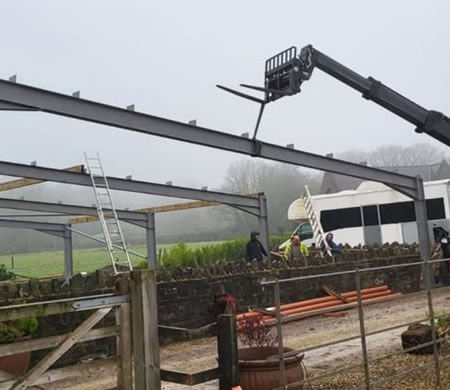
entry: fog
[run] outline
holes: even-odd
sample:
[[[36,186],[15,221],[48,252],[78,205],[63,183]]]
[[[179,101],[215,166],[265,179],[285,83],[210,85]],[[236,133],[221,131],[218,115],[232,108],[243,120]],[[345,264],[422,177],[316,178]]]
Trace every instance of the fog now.
[[[18,82],[69,94],[79,89],[83,98],[124,107],[131,104],[139,111],[184,122],[197,119],[199,125],[237,135],[253,130],[258,108],[255,104],[218,90],[216,84],[237,87],[239,83],[263,84],[264,60],[293,45],[299,48],[309,44],[363,75],[372,76],[425,107],[450,114],[447,92],[450,86],[450,56],[445,44],[450,32],[448,18],[450,3],[443,1],[380,1],[373,3],[354,1],[338,2],[326,1],[308,2],[286,1],[279,5],[268,1],[230,1],[221,3],[208,1],[167,1],[163,2],[100,0],[70,2],[70,1],[1,2],[0,7],[2,46],[1,79],[17,74]],[[165,183],[170,180],[179,186],[219,188],[229,165],[242,157],[230,153],[42,113],[0,112],[2,139],[0,160],[26,163],[35,160],[42,166],[62,168],[83,163],[83,153],[99,152],[108,175],[122,177],[132,174],[134,179]],[[322,154],[357,148],[364,150],[387,144],[409,144],[426,142],[444,149],[437,141],[414,132],[413,126],[373,103],[361,98],[360,94],[317,70],[298,95],[268,105],[259,133],[260,140],[282,145],[294,143],[296,148]],[[53,184],[43,184],[31,189],[12,191],[7,196],[70,203],[93,204],[92,190],[69,189]],[[181,217],[158,216],[159,234],[200,228],[206,231],[221,224],[213,210],[180,212]],[[147,207],[175,201],[147,196],[115,194],[119,207]]]

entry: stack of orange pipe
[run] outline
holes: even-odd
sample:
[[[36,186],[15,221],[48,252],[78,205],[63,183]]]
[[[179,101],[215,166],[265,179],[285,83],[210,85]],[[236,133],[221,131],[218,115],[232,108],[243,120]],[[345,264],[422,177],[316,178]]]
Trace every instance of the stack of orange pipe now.
[[[301,301],[282,305],[280,307],[283,318],[283,322],[320,314],[327,309],[332,309],[329,311],[335,311],[348,309],[356,306],[357,298],[357,291],[352,291],[340,294],[350,302],[345,303],[341,300],[333,296],[329,296]],[[362,302],[366,303],[384,300],[399,296],[402,293],[394,293],[386,285],[382,286],[364,289],[361,290]],[[256,311],[250,311],[246,313],[237,314],[237,321],[253,318],[259,318],[263,323],[273,321],[274,317],[270,315],[266,315]],[[275,307],[271,307],[264,310],[275,312]]]

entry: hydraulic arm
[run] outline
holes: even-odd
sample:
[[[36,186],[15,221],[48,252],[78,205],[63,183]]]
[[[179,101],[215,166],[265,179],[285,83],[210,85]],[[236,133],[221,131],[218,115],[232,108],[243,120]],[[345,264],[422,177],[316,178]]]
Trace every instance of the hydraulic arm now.
[[[267,60],[265,66],[265,88],[243,85],[243,86],[265,92],[265,99],[258,101],[262,106],[260,115],[261,117],[264,105],[285,96],[289,96],[300,92],[301,84],[310,78],[314,69],[317,68],[362,93],[363,98],[371,100],[416,126],[416,132],[425,133],[445,144],[450,146],[450,119],[442,113],[426,109],[403,96],[371,77],[365,78],[309,45],[301,49],[299,56],[295,47],[290,48]],[[239,96],[250,98],[249,96],[238,92]],[[226,89],[231,92],[236,93],[235,91]],[[257,126],[261,118],[258,118]]]

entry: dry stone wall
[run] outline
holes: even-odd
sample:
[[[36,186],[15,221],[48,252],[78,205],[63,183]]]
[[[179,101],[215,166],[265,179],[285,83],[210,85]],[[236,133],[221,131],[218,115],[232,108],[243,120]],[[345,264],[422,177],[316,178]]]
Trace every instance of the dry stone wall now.
[[[221,263],[203,266],[160,270],[157,275],[158,312],[160,324],[174,327],[197,328],[215,321],[212,306],[217,293],[224,291],[236,297],[239,311],[243,311],[249,306],[267,307],[274,304],[273,288],[269,286],[262,286],[260,281],[278,278],[289,278],[307,275],[316,275],[341,271],[370,268],[395,264],[405,264],[419,261],[418,251],[416,247],[385,246],[380,248],[346,250],[332,263],[315,255],[310,258],[294,262],[273,262],[251,263],[237,262],[225,264]],[[51,300],[116,292],[120,282],[117,277],[112,276],[111,269],[107,268],[88,275],[77,274],[72,279],[70,285],[64,285],[62,279],[31,280],[24,282],[0,282],[0,305],[4,306],[19,303]],[[386,284],[394,291],[406,293],[420,290],[421,266],[414,265],[407,267],[373,270],[360,273],[363,288]],[[285,303],[323,296],[320,286],[326,283],[341,291],[355,290],[354,275],[347,275],[324,277],[286,283],[281,286],[281,301]],[[38,336],[42,337],[65,333],[80,324],[90,312],[77,312],[39,318],[39,331]],[[82,358],[108,356],[115,353],[115,339],[111,338],[80,344],[64,356],[59,365],[71,364]],[[114,324],[114,314],[105,318],[99,326],[108,326]],[[161,344],[173,340],[164,332],[160,333]],[[33,355],[34,362],[44,355],[46,351],[36,351]]]

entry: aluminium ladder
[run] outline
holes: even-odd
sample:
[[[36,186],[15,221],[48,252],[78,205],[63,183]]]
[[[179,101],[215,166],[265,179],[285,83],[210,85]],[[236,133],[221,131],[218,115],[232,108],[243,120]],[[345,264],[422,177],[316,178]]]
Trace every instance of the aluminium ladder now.
[[[305,185],[305,194],[303,200],[306,213],[312,229],[314,239],[317,247],[320,251],[320,255],[323,257],[323,252],[326,252],[332,258],[332,252],[326,241],[326,237],[321,224],[320,220],[317,215],[314,209],[313,201],[309,189],[307,185]]]
[[[96,157],[88,157],[85,152],[85,160],[91,179],[95,195],[98,215],[101,224],[102,230],[109,255],[115,275],[119,272],[117,269],[117,265],[125,266],[128,270],[132,271],[132,266],[129,254],[112,198],[107,178],[104,172],[99,153],[96,154]],[[121,260],[115,258],[115,250],[125,253],[125,260]]]

